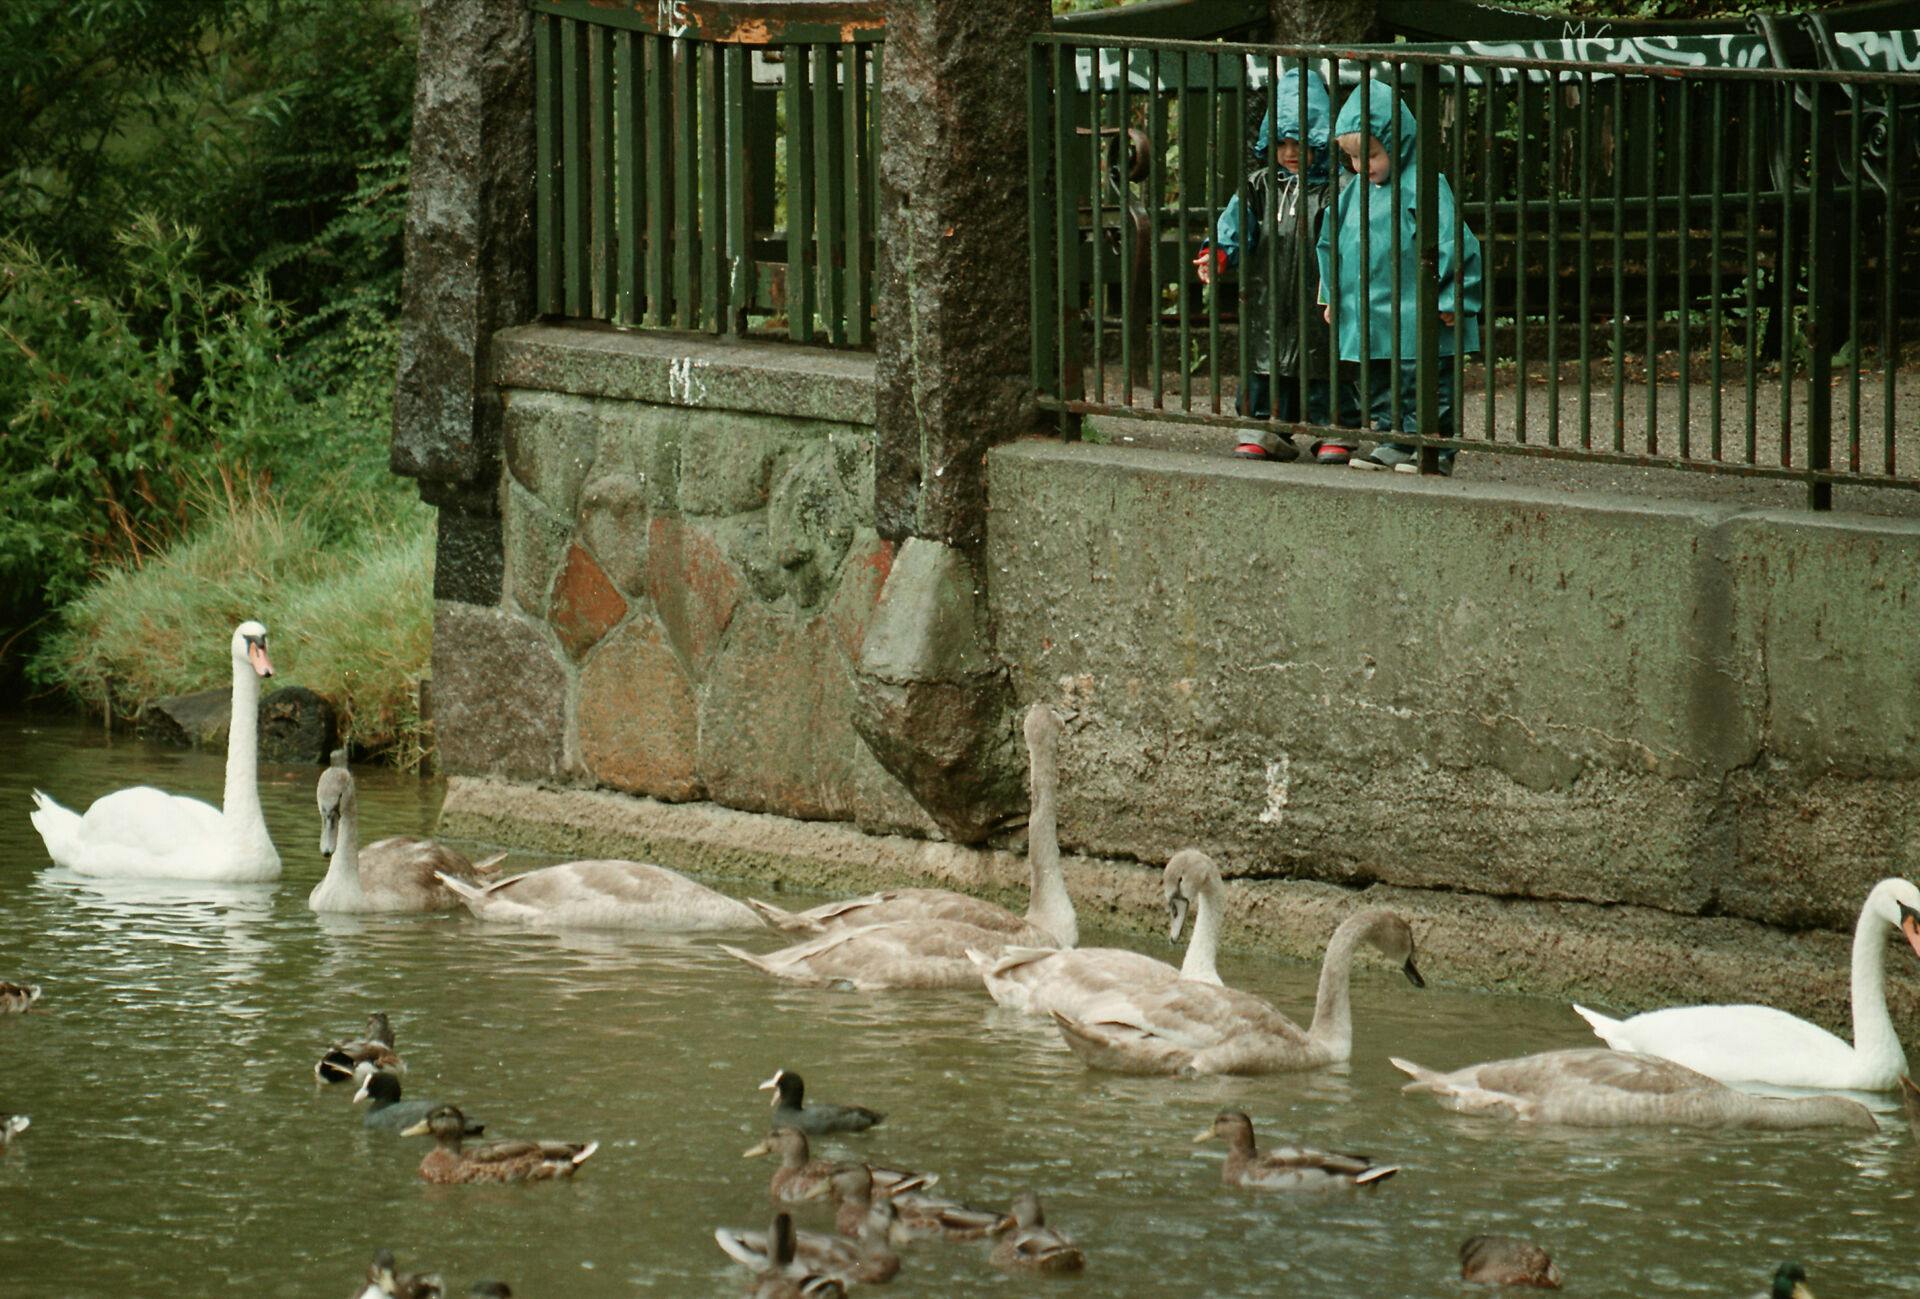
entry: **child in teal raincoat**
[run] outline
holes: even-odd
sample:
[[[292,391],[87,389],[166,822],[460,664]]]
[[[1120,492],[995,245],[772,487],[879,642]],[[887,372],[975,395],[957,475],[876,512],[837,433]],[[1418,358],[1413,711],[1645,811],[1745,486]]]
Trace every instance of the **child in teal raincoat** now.
[[[1242,270],[1241,327],[1249,333],[1252,370],[1236,404],[1240,413],[1258,419],[1302,420],[1299,375],[1308,375],[1304,420],[1324,427],[1330,419],[1329,332],[1317,310],[1310,309],[1303,330],[1298,311],[1300,285],[1309,268],[1305,241],[1301,237],[1300,209],[1304,206],[1306,239],[1317,238],[1331,197],[1330,154],[1331,101],[1320,74],[1295,67],[1283,72],[1275,91],[1274,112],[1263,115],[1252,150],[1252,169],[1243,193],[1236,193],[1216,220],[1215,239],[1194,261],[1202,282],[1210,285],[1218,271],[1234,265]],[[1291,441],[1270,430],[1243,430],[1234,451],[1245,458],[1293,460],[1299,454]],[[1328,463],[1346,463],[1352,445],[1328,441],[1314,443],[1315,458]],[[1343,383],[1340,402],[1343,425],[1359,424],[1357,401]],[[1270,259],[1280,287],[1276,328],[1269,282]],[[1263,227],[1270,212],[1278,213],[1272,250],[1267,249]],[[1302,86],[1304,90],[1305,140],[1302,144]],[[1270,148],[1279,166],[1269,169]]]
[[[1348,97],[1335,120],[1335,138],[1358,179],[1342,188],[1333,218],[1322,226],[1318,246],[1323,301],[1331,290],[1340,359],[1365,365],[1372,427],[1381,433],[1416,432],[1419,263],[1417,239],[1417,126],[1413,114],[1385,82],[1374,80]],[[1454,371],[1449,358],[1478,350],[1482,279],[1479,241],[1461,222],[1452,189],[1444,175],[1437,177],[1437,208],[1440,334],[1437,395],[1438,434],[1451,437],[1455,427]],[[1416,448],[1388,437],[1367,455],[1352,458],[1353,467],[1417,472]],[[1396,417],[1392,368],[1395,355],[1400,359],[1399,410]],[[1399,331],[1394,328],[1396,247],[1399,261]],[[1338,284],[1334,284],[1329,243],[1338,238]],[[1440,473],[1451,473],[1454,452],[1440,452]],[[1361,241],[1362,220],[1367,224],[1368,246],[1363,259]],[[1456,232],[1462,245],[1456,257]]]

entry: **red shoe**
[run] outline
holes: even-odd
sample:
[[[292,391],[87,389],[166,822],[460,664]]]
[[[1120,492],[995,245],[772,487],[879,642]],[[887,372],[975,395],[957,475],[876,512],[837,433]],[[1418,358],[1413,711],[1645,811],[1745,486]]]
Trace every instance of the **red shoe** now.
[[[1314,444],[1313,453],[1316,463],[1336,465],[1349,463],[1354,450],[1354,446],[1332,441],[1319,441]]]
[[[1271,458],[1269,451],[1261,443],[1249,441],[1240,443],[1235,446],[1233,453],[1236,457],[1258,460],[1263,460]]]

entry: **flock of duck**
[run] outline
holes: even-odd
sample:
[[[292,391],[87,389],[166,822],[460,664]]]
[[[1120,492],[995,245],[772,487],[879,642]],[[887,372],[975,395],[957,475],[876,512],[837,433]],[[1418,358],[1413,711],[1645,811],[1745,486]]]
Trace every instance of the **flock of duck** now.
[[[897,888],[796,912],[723,894],[660,866],[621,860],[574,861],[504,877],[497,858],[475,864],[444,844],[404,836],[359,846],[355,785],[340,753],[320,777],[316,795],[328,872],[308,897],[314,911],[372,913],[466,909],[481,920],[554,929],[584,927],[671,932],[775,930],[797,941],[768,953],[722,944],[729,954],[779,980],[851,989],[982,989],[1003,1007],[1051,1019],[1065,1045],[1090,1068],[1140,1075],[1261,1074],[1336,1065],[1352,1057],[1351,966],[1362,945],[1385,955],[1418,988],[1414,933],[1406,918],[1382,907],[1357,910],[1334,930],[1323,961],[1313,1017],[1305,1029],[1262,998],[1224,985],[1215,964],[1227,896],[1217,864],[1197,848],[1174,853],[1160,879],[1172,939],[1193,921],[1180,967],[1122,948],[1081,948],[1056,835],[1058,717],[1036,704],[1023,722],[1030,763],[1029,904],[1024,914],[951,889]],[[1775,1008],[1699,1005],[1616,1019],[1576,1006],[1606,1045],[1549,1051],[1442,1071],[1394,1057],[1406,1090],[1461,1113],[1579,1126],[1877,1130],[1875,1116],[1856,1099],[1836,1095],[1762,1096],[1731,1084],[1872,1093],[1905,1087],[1910,1116],[1920,1111],[1884,995],[1884,950],[1894,936],[1920,957],[1920,888],[1895,877],[1873,887],[1860,914],[1853,945],[1853,1043]],[[930,1194],[930,1175],[812,1158],[808,1135],[865,1131],[880,1119],[869,1109],[805,1105],[800,1077],[784,1070],[763,1085],[775,1092],[772,1131],[746,1154],[779,1156],[769,1190],[783,1207],[829,1197],[836,1206],[834,1235],[797,1232],[784,1209],[765,1232],[718,1230],[719,1246],[759,1274],[754,1295],[825,1295],[890,1279],[900,1265],[892,1247],[910,1239],[995,1239],[992,1260],[1011,1269],[1076,1270],[1085,1260],[1079,1247],[1047,1226],[1038,1199],[1024,1194],[1009,1211],[981,1210]],[[281,867],[258,801],[255,723],[260,679],[272,674],[264,626],[247,621],[232,636],[233,706],[222,807],[140,786],[101,797],[80,816],[35,790],[32,818],[54,862],[83,875],[234,881],[275,880]],[[315,1070],[324,1081],[356,1080],[371,1125],[434,1138],[419,1175],[432,1182],[548,1180],[570,1176],[595,1153],[596,1143],[470,1141],[481,1130],[456,1106],[403,1099],[391,1027],[377,1015],[362,1039],[334,1044]],[[1293,1146],[1259,1151],[1248,1115],[1226,1111],[1196,1139],[1226,1142],[1225,1183],[1277,1192],[1377,1187],[1399,1170],[1367,1159]],[[1464,1276],[1517,1283],[1557,1285],[1553,1263],[1527,1242],[1478,1236],[1461,1249]],[[384,1252],[369,1269],[367,1294],[427,1294],[426,1279],[400,1275]],[[26,1010],[40,989],[0,984],[0,1011]],[[1774,1293],[1805,1294],[1803,1279],[1783,1264]],[[0,1116],[0,1147],[26,1128],[25,1116]]]

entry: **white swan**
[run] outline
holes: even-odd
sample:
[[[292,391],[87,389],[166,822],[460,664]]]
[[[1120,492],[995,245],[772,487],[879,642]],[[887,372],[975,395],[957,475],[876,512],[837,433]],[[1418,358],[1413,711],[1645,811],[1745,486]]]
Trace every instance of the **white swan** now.
[[[267,652],[267,630],[257,621],[240,623],[231,639],[232,693],[223,807],[143,786],[117,791],[97,799],[82,817],[36,789],[33,793],[36,809],[30,817],[54,862],[83,875],[232,882],[262,882],[278,879],[282,867],[262,815],[257,785],[259,679],[274,673]]]
[[[1312,1025],[1305,1030],[1260,998],[1243,991],[1184,979],[1147,992],[1121,991],[1097,998],[1078,1015],[1052,1014],[1067,1044],[1090,1067],[1131,1074],[1247,1074],[1306,1069],[1347,1061],[1351,1055],[1350,970],[1356,946],[1364,940],[1398,963],[1414,986],[1425,986],[1415,966],[1412,930],[1403,917],[1383,908],[1369,908],[1351,916],[1335,929],[1324,957]]]
[[[583,928],[670,932],[685,932],[759,928],[760,923],[754,912],[739,901],[658,865],[617,859],[575,861],[535,870],[482,886],[439,871],[435,875],[479,919],[538,928]]]
[[[1915,954],[1920,956],[1920,890],[1904,879],[1888,878],[1873,886],[1856,923],[1851,962],[1851,1012],[1855,1041],[1851,1045],[1831,1033],[1783,1011],[1759,1005],[1714,1005],[1665,1009],[1616,1020],[1577,1005],[1573,1007],[1610,1047],[1670,1059],[1722,1082],[1816,1089],[1892,1091],[1906,1071],[1906,1058],[1886,1007],[1884,954],[1889,933],[1898,931]]]
[[[1163,987],[1183,978],[1220,986],[1216,958],[1225,891],[1215,862],[1200,850],[1189,848],[1175,853],[1164,868],[1163,885],[1172,941],[1177,941],[1191,906],[1196,915],[1183,965],[1178,968],[1158,959],[1127,949],[1091,948],[1064,950],[1018,947],[1005,948],[998,956],[971,950],[968,955],[980,969],[987,991],[999,1005],[1042,1016],[1057,1011],[1072,1016],[1082,1012],[1096,998],[1121,989],[1140,991]]]
[[[1073,947],[1077,939],[1077,921],[1061,868],[1057,834],[1057,752],[1062,723],[1047,705],[1037,702],[1029,708],[1023,724],[1030,760],[1030,810],[1028,845],[1030,896],[1028,911],[1023,916],[997,904],[953,890],[930,888],[901,888],[822,905],[803,912],[789,912],[752,898],[747,901],[772,927],[791,933],[818,936],[836,931],[898,921],[929,920],[967,924],[1045,946]]]
[[[445,910],[462,904],[460,897],[435,877],[443,872],[478,886],[505,854],[476,865],[462,854],[433,840],[407,836],[386,837],[362,848],[358,845],[356,784],[346,765],[345,750],[339,750],[318,781],[316,797],[321,820],[320,851],[331,858],[326,876],[310,893],[308,904],[314,912],[347,913],[421,912]]]
[[[1791,1099],[1759,1096],[1738,1091],[1670,1060],[1600,1048],[1573,1048],[1478,1064],[1444,1074],[1395,1057],[1390,1062],[1415,1080],[1402,1087],[1403,1092],[1432,1094],[1443,1107],[1466,1114],[1581,1127],[1646,1126],[1780,1130],[1837,1126],[1865,1132],[1877,1131],[1877,1122],[1863,1104],[1840,1097],[1825,1096]]]

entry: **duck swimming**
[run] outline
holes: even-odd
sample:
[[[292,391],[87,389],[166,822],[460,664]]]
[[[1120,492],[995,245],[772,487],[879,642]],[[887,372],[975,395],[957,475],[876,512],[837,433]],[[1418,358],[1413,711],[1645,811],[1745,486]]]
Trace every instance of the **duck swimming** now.
[[[31,1118],[24,1114],[0,1114],[0,1153],[4,1153],[11,1145],[14,1139],[31,1125]]]
[[[804,1082],[799,1074],[780,1068],[769,1080],[759,1085],[761,1090],[774,1089],[772,1123],[773,1128],[791,1127],[812,1136],[864,1131],[882,1122],[884,1115],[864,1106],[824,1104],[806,1105],[804,1101]]]
[[[844,1236],[855,1237],[870,1213],[875,1195],[892,1200],[895,1212],[889,1240],[898,1246],[919,1239],[939,1239],[951,1242],[979,1240],[1009,1225],[1006,1215],[997,1211],[980,1210],[943,1197],[930,1195],[921,1190],[925,1180],[915,1178],[897,1182],[883,1188],[876,1188],[870,1167],[861,1162],[837,1166],[830,1175],[830,1190],[836,1204],[836,1230]]]
[[[810,1158],[810,1147],[806,1134],[796,1128],[780,1128],[770,1131],[764,1140],[742,1152],[742,1158],[758,1158],[777,1153],[780,1161],[769,1180],[769,1194],[778,1203],[799,1203],[816,1198],[828,1192],[832,1175],[842,1166],[825,1160]],[[917,1185],[932,1185],[938,1176],[872,1166],[869,1173],[877,1187],[888,1190],[907,1182]]]
[[[756,1268],[759,1274],[758,1280],[749,1292],[750,1299],[844,1299],[846,1287],[838,1278],[817,1275],[797,1260],[797,1241],[791,1215],[783,1212],[776,1215],[766,1236],[767,1253]],[[745,1259],[729,1250],[730,1255],[744,1262]]]
[[[42,992],[40,986],[0,981],[0,1014],[26,1013],[40,997]]]
[[[1560,1272],[1545,1249],[1529,1241],[1513,1237],[1494,1235],[1477,1235],[1464,1242],[1459,1251],[1462,1279],[1481,1284],[1505,1286],[1529,1286],[1537,1288],[1559,1288],[1561,1284]]]
[[[438,1274],[414,1273],[399,1274],[395,1256],[391,1250],[383,1248],[376,1251],[366,1273],[367,1285],[356,1294],[355,1299],[436,1299],[443,1294],[443,1282]]]
[[[357,791],[343,750],[334,752],[331,766],[320,775],[315,794],[321,820],[320,852],[331,860],[325,878],[309,893],[308,906],[315,912],[362,914],[441,911],[460,905],[460,897],[439,881],[441,876],[464,878],[475,888],[504,855],[497,856],[476,867],[463,854],[432,840],[407,835],[384,838],[362,848],[358,846]]]
[[[580,1143],[526,1140],[496,1140],[468,1146],[463,1140],[469,1123],[457,1106],[442,1105],[400,1134],[405,1136],[432,1135],[436,1147],[423,1158],[418,1172],[422,1180],[443,1185],[491,1182],[510,1183],[568,1178],[598,1150],[599,1142]]]
[[[887,1283],[897,1274],[901,1261],[889,1243],[895,1212],[891,1200],[883,1196],[874,1198],[868,1218],[861,1225],[858,1240],[805,1232],[795,1233],[792,1269],[802,1269],[807,1274],[840,1282],[846,1286]],[[719,1228],[714,1233],[716,1242],[728,1255],[758,1273],[767,1271],[776,1252],[771,1234]]]
[[[396,1053],[394,1033],[385,1012],[372,1012],[361,1039],[334,1042],[315,1064],[315,1077],[323,1083],[335,1083],[351,1080],[360,1064],[369,1063],[380,1069],[405,1072],[405,1064]]]
[[[1084,1253],[1078,1245],[1056,1230],[1046,1225],[1042,1208],[1037,1196],[1030,1190],[1021,1193],[1012,1203],[1011,1226],[1002,1231],[990,1255],[993,1264],[1004,1269],[1055,1273],[1083,1270],[1085,1263]]]
[[[1278,1147],[1265,1152],[1256,1151],[1254,1129],[1248,1114],[1227,1110],[1217,1115],[1212,1124],[1193,1139],[1197,1143],[1218,1139],[1226,1141],[1230,1152],[1222,1171],[1223,1184],[1269,1190],[1310,1191],[1375,1185],[1400,1171],[1396,1165],[1378,1166],[1367,1157],[1329,1153],[1302,1147]]]
[[[354,1103],[368,1102],[368,1110],[361,1121],[366,1127],[398,1132],[424,1119],[442,1103],[431,1100],[402,1100],[402,1083],[398,1076],[369,1062],[363,1062],[356,1067],[355,1078],[359,1080],[359,1087],[352,1099]],[[484,1135],[484,1125],[469,1119],[464,1136]]]

